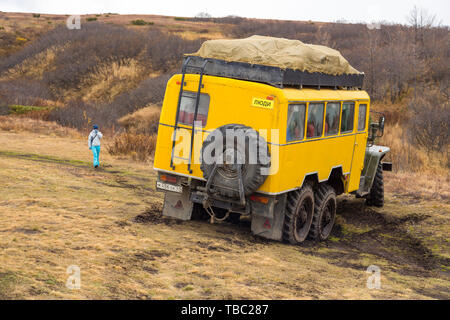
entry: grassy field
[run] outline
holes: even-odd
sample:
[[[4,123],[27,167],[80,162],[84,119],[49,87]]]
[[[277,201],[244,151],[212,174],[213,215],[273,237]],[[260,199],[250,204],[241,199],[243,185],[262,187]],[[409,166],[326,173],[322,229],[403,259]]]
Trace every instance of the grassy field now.
[[[365,207],[362,200],[345,196],[339,198],[337,224],[330,240],[322,243],[307,242],[300,247],[269,241],[252,236],[248,222],[243,221],[238,225],[201,222],[180,222],[161,217],[163,195],[154,190],[155,176],[151,162],[141,163],[110,156],[103,148],[101,170],[91,168],[91,155],[84,138],[43,133],[0,131],[0,299],[278,299],[411,299],[449,299],[449,210],[448,197],[435,196],[435,192],[421,193],[404,190],[405,183],[414,188],[414,176],[386,174],[387,192],[386,207],[379,209]],[[67,267],[77,265],[81,270],[81,290],[66,289]],[[371,264],[381,267],[381,289],[367,289],[366,282],[369,275],[366,270]],[[447,188],[449,183],[444,179],[439,186]]]

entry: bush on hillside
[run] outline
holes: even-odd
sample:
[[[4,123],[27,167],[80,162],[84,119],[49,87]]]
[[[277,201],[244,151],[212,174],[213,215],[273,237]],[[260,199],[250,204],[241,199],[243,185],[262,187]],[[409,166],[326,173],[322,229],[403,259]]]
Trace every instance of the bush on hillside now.
[[[156,134],[152,135],[141,134],[127,133],[120,133],[115,136],[113,140],[112,144],[107,146],[107,151],[112,155],[122,155],[131,156],[134,160],[145,161],[150,158],[153,157],[156,145]]]
[[[419,95],[416,99],[409,103],[409,108],[412,110],[413,114],[410,120],[410,128],[409,133],[412,141],[412,143],[429,151],[448,152],[450,141],[450,104],[448,99],[441,92],[433,90],[426,90]]]
[[[152,134],[157,133],[161,107],[156,105],[151,105],[151,106],[140,109],[119,119],[117,123],[127,131],[125,132],[140,134]]]
[[[62,125],[80,129],[88,128],[94,123],[98,123],[105,127],[117,126],[117,120],[126,115],[151,104],[161,104],[164,96],[166,84],[171,74],[166,74],[161,76],[144,80],[140,84],[136,89],[123,93],[116,97],[112,102],[96,105],[78,100],[69,102],[67,106],[53,109],[50,113],[49,119]]]
[[[146,21],[142,19],[138,19],[136,20],[132,20],[131,23],[132,25],[141,26],[148,25],[152,25],[155,23],[153,22],[146,22]]]

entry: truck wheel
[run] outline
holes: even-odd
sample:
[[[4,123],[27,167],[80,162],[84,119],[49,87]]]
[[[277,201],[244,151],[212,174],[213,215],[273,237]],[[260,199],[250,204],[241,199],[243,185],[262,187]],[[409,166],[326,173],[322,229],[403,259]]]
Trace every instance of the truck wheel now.
[[[318,241],[322,240],[326,240],[329,236],[332,230],[334,224],[336,213],[336,193],[334,189],[328,184],[324,183],[325,184],[320,184],[315,196],[314,213],[311,227],[308,238]]]
[[[384,190],[383,173],[381,160],[378,165],[376,174],[369,194],[366,200],[366,205],[371,206],[382,207],[384,204]]]
[[[231,198],[239,198],[239,184],[238,165],[242,173],[242,181],[245,195],[247,196],[257,190],[263,183],[268,175],[263,175],[261,169],[270,167],[270,157],[266,141],[252,128],[237,124],[228,124],[215,129],[205,140],[202,146],[201,153],[201,168],[204,177],[207,181],[211,176],[214,168],[217,163],[217,170],[215,174],[212,178],[212,188],[216,192],[223,196]],[[232,146],[226,146],[226,135],[231,133],[234,135]],[[248,160],[255,160],[253,164]],[[265,152],[258,152],[263,149]]]
[[[311,226],[314,209],[314,194],[311,185],[306,185],[299,190],[288,193],[287,203],[283,228],[283,239],[293,244],[298,244],[304,241],[308,235]]]

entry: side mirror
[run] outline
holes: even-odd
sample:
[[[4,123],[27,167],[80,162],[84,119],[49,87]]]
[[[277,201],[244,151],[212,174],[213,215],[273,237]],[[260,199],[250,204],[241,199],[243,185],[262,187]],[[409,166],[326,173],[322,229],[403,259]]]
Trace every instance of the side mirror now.
[[[385,117],[382,113],[373,111],[371,111],[375,113],[380,114],[380,116],[377,124],[377,122],[370,123],[370,129],[368,138],[368,142],[369,146],[373,144],[375,139],[375,138],[379,138],[383,136],[384,134],[385,121]]]

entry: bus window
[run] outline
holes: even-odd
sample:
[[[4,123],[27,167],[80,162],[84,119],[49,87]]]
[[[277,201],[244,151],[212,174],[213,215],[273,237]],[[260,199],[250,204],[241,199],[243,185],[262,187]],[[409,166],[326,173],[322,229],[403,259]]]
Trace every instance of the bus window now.
[[[358,120],[358,131],[364,131],[365,129],[366,120],[367,106],[366,104],[361,104],[359,105]]]
[[[196,94],[198,93],[188,91],[184,91],[181,98],[179,116],[178,121],[182,124],[191,126],[194,121],[195,110]],[[196,121],[201,123],[201,125],[203,128],[206,124],[210,101],[210,96],[202,92],[200,95]]]
[[[352,102],[344,102],[343,104],[342,111],[341,132],[342,133],[348,132],[352,132],[353,130],[354,116],[354,110],[355,104]]]
[[[288,141],[293,141],[302,140],[304,137],[304,128],[306,104],[294,104],[288,106],[287,134],[286,139]]]
[[[308,138],[311,138],[318,137],[322,136],[323,125],[324,107],[324,103],[310,103],[309,105],[308,112],[307,135]]]
[[[340,110],[340,103],[336,102],[332,102],[334,103],[327,103],[326,110],[325,123],[325,127],[324,131],[326,136],[333,135],[337,134],[339,130]]]

